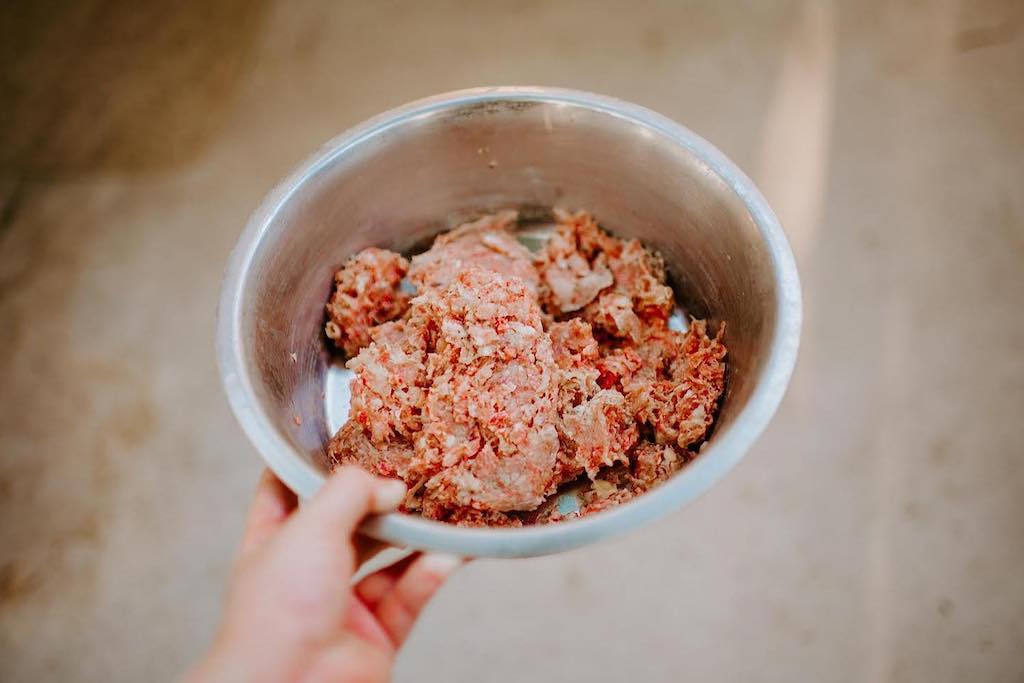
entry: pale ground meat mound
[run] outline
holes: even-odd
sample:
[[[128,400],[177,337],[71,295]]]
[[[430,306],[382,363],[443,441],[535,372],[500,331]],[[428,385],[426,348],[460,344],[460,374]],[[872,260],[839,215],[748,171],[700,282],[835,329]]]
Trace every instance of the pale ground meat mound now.
[[[533,264],[533,256],[527,248],[517,240],[510,230],[515,225],[517,214],[513,211],[504,211],[460,226],[437,237],[431,249],[412,258],[412,264],[409,274],[410,280],[420,289],[439,288],[447,284],[466,268],[474,266],[506,276],[520,278],[533,293],[538,289],[538,273]]]
[[[327,334],[350,358],[347,365],[353,372],[349,419],[329,444],[328,454],[333,464],[356,463],[377,474],[404,479],[411,489],[403,508],[430,518],[467,526],[517,526],[594,513],[633,498],[666,480],[693,456],[712,425],[725,378],[724,326],[710,337],[704,321],[694,320],[686,333],[668,329],[675,302],[660,258],[634,240],[621,240],[605,233],[587,212],[556,212],[557,229],[537,254],[530,253],[515,237],[516,213],[502,211],[438,236],[431,249],[407,261],[397,254],[374,248],[359,253],[335,275],[336,290],[328,304]],[[564,516],[550,502],[561,485],[581,481],[579,510]],[[410,300],[401,287],[406,276],[418,293]]]

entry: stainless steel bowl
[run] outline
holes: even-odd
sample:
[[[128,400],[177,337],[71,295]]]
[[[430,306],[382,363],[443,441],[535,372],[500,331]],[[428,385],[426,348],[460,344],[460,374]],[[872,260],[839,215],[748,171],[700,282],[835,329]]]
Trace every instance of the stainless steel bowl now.
[[[558,206],[590,209],[604,226],[619,236],[634,237],[664,254],[680,303],[693,315],[727,323],[728,366],[727,387],[714,433],[697,459],[662,486],[622,506],[580,520],[519,529],[465,529],[397,513],[369,519],[362,528],[368,535],[400,546],[444,551],[470,556],[530,556],[567,550],[637,526],[694,499],[737,463],[768,423],[785,391],[797,354],[801,313],[800,289],[793,257],[777,219],[752,182],[713,146],[682,126],[640,106],[584,92],[537,87],[500,87],[458,91],[418,101],[375,117],[331,141],[272,192],[252,216],[231,257],[223,284],[218,323],[218,353],[226,393],[241,425],[273,471],[303,498],[313,495],[328,473],[322,450],[331,436],[324,392],[333,361],[321,330],[333,273],[348,256],[369,245],[404,251],[423,245],[434,234],[482,213],[513,206],[528,215]]]

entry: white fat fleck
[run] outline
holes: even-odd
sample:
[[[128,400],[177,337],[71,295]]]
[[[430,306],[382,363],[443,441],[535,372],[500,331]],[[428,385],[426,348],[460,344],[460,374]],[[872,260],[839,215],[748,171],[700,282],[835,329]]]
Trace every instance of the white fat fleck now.
[[[536,328],[522,323],[515,322],[509,325],[511,331],[523,337],[532,337],[537,336],[538,332]]]

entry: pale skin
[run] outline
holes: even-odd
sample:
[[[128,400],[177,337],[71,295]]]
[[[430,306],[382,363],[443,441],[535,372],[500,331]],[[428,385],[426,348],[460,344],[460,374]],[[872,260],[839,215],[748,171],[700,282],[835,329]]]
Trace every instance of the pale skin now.
[[[322,683],[370,683],[389,680],[395,656],[425,605],[461,561],[452,556],[418,553],[351,584],[362,539],[355,532],[360,521],[369,514],[394,511],[406,493],[402,482],[374,477],[355,466],[338,469],[310,502],[299,507],[295,496],[268,470],[262,476],[252,505],[230,583],[222,623],[210,651],[185,678],[186,683]]]

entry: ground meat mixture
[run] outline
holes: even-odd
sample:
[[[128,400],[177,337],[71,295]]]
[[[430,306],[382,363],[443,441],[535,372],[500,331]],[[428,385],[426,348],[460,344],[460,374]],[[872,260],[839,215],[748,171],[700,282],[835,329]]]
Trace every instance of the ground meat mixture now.
[[[349,357],[353,357],[370,342],[372,328],[401,316],[409,306],[409,297],[401,291],[401,282],[409,269],[409,262],[398,254],[385,250],[371,247],[360,252],[335,274],[335,289],[326,307],[329,320],[325,327],[326,335]]]
[[[535,255],[515,238],[516,213],[502,211],[438,236],[430,250],[413,257],[411,265],[399,255],[373,247],[357,254],[335,276],[336,289],[327,305],[326,333],[350,359],[346,365],[353,371],[349,420],[327,446],[333,464],[356,463],[377,474],[402,479],[411,487],[403,508],[430,518],[466,526],[511,526],[549,522],[597,512],[641,494],[669,478],[692,456],[712,425],[725,377],[724,325],[711,337],[704,321],[694,320],[686,333],[668,327],[675,304],[661,259],[635,240],[621,240],[604,232],[588,212],[557,212],[554,233]],[[579,509],[565,514],[552,504],[553,496],[566,484],[578,488]],[[411,300],[402,287],[405,277],[417,293]]]
[[[559,225],[545,246],[537,263],[543,285],[542,301],[546,308],[558,313],[566,313],[578,310],[596,298],[600,292],[614,285],[615,281],[608,263],[608,248],[616,247],[615,240],[602,232],[589,214],[581,212],[574,214],[559,213]]]
[[[510,277],[519,277],[533,293],[538,289],[538,273],[533,264],[533,256],[527,248],[517,240],[511,229],[515,226],[517,215],[515,211],[504,211],[461,226],[437,237],[431,249],[413,257],[409,278],[420,289],[440,288],[447,284],[468,267],[474,266]]]

